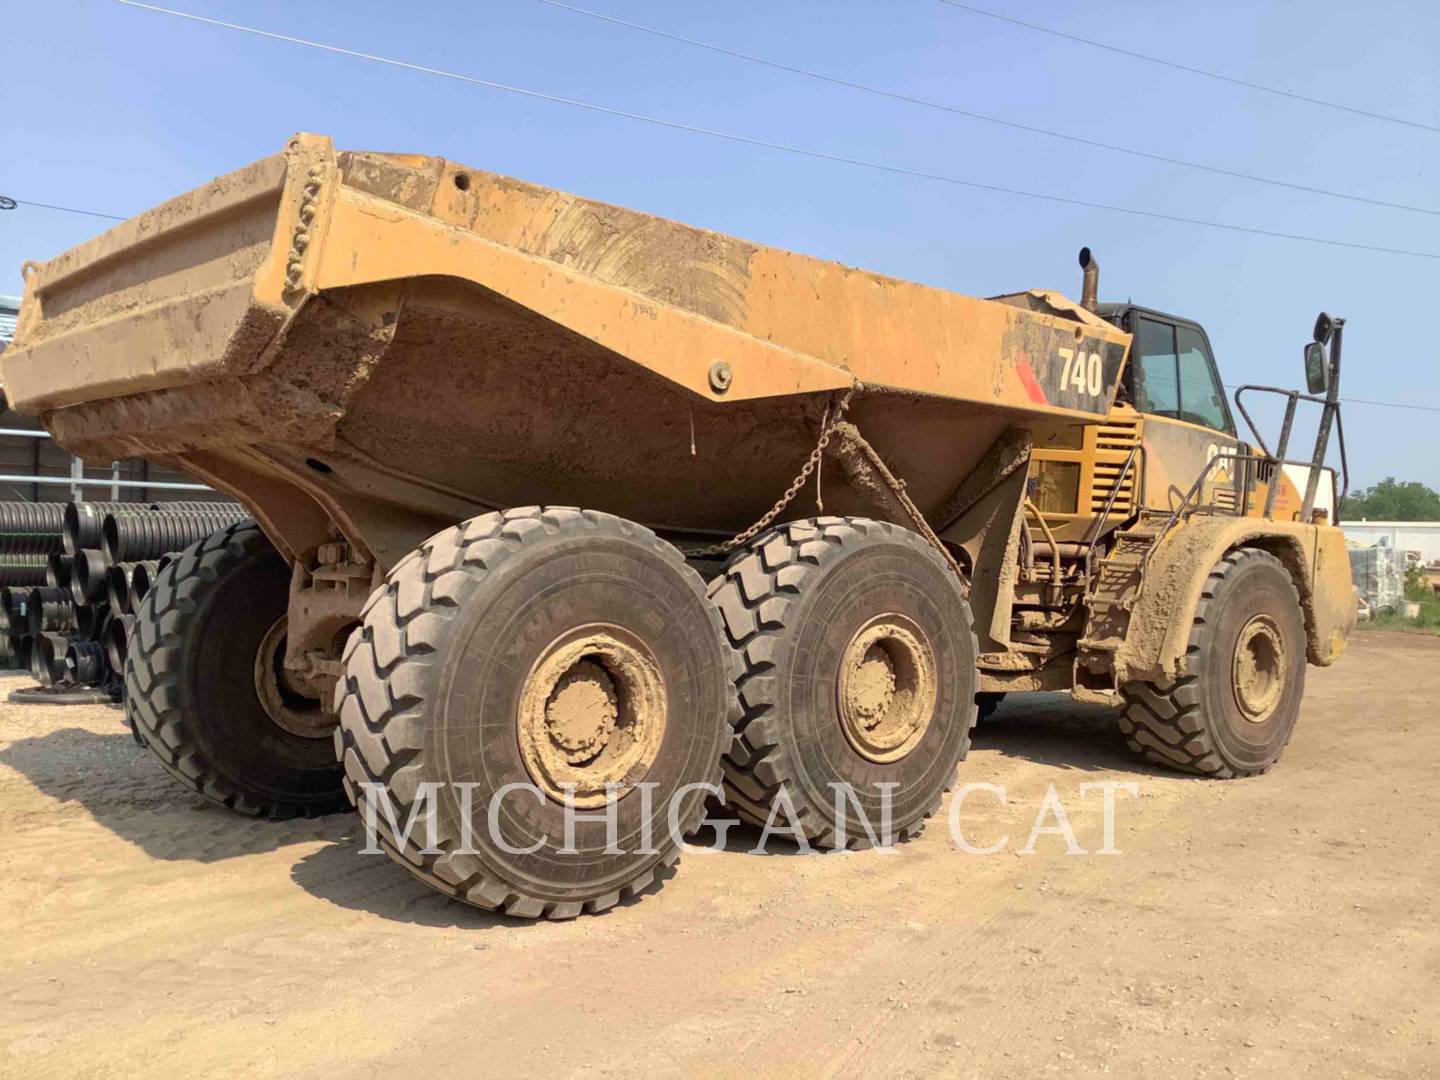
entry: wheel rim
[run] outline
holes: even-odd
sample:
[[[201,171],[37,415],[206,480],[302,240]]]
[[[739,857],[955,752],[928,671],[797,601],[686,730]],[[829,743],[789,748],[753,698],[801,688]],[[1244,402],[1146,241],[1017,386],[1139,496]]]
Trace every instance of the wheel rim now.
[[[265,634],[256,653],[254,664],[254,684],[258,698],[267,716],[277,727],[299,737],[315,739],[331,738],[337,719],[326,713],[322,705],[324,693],[322,689],[287,669],[284,664],[288,617],[282,614]]]
[[[650,772],[662,743],[667,721],[667,695],[663,677],[652,650],[637,636],[619,626],[593,624],[571,630],[551,643],[532,667],[521,690],[517,721],[520,748],[526,769],[538,787],[551,799],[579,807],[601,806],[626,794]]]
[[[1255,615],[1243,626],[1236,641],[1232,677],[1236,701],[1242,716],[1251,723],[1262,723],[1272,715],[1283,697],[1287,664],[1287,655],[1283,636],[1277,623],[1269,615]]]
[[[920,627],[899,613],[885,613],[870,620],[855,634],[842,656],[837,687],[838,709],[845,736],[859,755],[878,763],[894,762],[908,755],[922,740],[933,718],[937,694],[934,651]]]

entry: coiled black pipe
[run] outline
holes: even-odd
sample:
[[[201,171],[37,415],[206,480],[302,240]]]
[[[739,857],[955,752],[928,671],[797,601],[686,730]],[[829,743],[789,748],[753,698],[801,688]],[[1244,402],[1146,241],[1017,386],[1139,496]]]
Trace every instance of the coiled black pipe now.
[[[26,671],[31,669],[33,639],[28,634],[17,634],[13,633],[8,635],[8,645],[12,669]]]
[[[47,556],[45,585],[52,587],[68,588],[72,571],[72,561],[69,556],[62,553],[52,553]]]
[[[104,518],[107,514],[141,512],[148,510],[151,504],[134,502],[72,502],[64,505],[62,525],[62,544],[64,552],[73,557],[81,548],[99,548]]]
[[[107,566],[101,552],[96,549],[91,548],[78,551],[74,557],[70,583],[72,595],[77,606],[83,606],[97,602],[104,594],[107,584]]]
[[[102,526],[102,550],[110,564],[156,558],[161,555],[182,550],[221,529],[246,519],[249,514],[239,505],[222,511],[169,513],[163,511],[134,515],[109,515]]]
[[[26,585],[33,586],[45,584],[48,570],[48,556],[41,554],[0,554],[0,585],[17,586]]]
[[[45,632],[67,631],[74,627],[74,600],[68,591],[44,587],[38,587],[31,590],[27,603],[30,634],[37,636]]]
[[[105,603],[81,606],[75,609],[76,632],[83,640],[100,641],[106,624],[111,617],[111,607]]]
[[[123,677],[128,649],[128,642],[134,630],[135,615],[123,615],[111,620],[106,629],[104,642],[111,669]]]
[[[108,672],[104,648],[101,644],[93,641],[72,640],[67,647],[64,660],[67,679],[88,686],[96,686],[104,681]]]
[[[135,563],[130,574],[128,599],[129,609],[132,613],[138,613],[143,600],[150,590],[161,569],[169,563],[170,559],[168,555],[158,560],[148,560]]]
[[[107,597],[112,610],[125,614],[131,613],[133,609],[130,603],[130,579],[135,563],[111,564],[107,570]]]
[[[175,500],[173,501],[159,501],[148,504],[149,508],[163,512],[229,512],[233,509],[241,508],[239,504],[232,501],[212,500]]]
[[[56,633],[42,633],[34,636],[31,660],[31,671],[33,676],[42,687],[62,685],[68,681],[68,674],[65,664],[65,657],[68,644],[64,635]]]
[[[58,503],[39,503],[8,501],[0,503],[0,554],[46,554],[63,551],[62,531],[65,505]]]
[[[7,587],[0,591],[0,613],[3,613],[9,631],[13,634],[29,635],[28,605],[31,589],[24,587]]]

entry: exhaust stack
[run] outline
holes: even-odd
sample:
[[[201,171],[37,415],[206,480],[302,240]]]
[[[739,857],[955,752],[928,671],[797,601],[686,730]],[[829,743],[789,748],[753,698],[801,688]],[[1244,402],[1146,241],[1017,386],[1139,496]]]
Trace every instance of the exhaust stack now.
[[[1093,256],[1089,247],[1082,247],[1079,253],[1078,262],[1083,271],[1083,279],[1080,305],[1091,313],[1096,312],[1098,305],[1098,281],[1099,271],[1098,262]]]

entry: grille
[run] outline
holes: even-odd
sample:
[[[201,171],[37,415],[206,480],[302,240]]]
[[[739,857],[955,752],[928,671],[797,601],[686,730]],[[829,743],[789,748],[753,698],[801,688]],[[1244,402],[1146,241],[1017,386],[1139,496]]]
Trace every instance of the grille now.
[[[1096,458],[1090,492],[1092,513],[1102,513],[1112,493],[1118,489],[1111,514],[1127,514],[1133,511],[1140,468],[1138,458],[1121,481],[1121,474],[1130,451],[1139,443],[1139,422],[1112,421],[1092,427]]]

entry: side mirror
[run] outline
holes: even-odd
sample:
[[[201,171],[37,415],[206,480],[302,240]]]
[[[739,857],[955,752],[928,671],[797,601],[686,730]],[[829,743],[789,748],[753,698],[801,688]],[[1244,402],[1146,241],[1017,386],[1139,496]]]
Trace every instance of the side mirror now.
[[[1325,312],[1321,312],[1317,317],[1312,335],[1315,342],[1321,345],[1328,345],[1333,332],[1334,323],[1331,317]]]
[[[1324,346],[1318,342],[1306,343],[1303,350],[1307,389],[1311,395],[1322,395],[1328,393],[1331,380],[1331,366]]]

